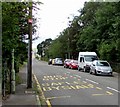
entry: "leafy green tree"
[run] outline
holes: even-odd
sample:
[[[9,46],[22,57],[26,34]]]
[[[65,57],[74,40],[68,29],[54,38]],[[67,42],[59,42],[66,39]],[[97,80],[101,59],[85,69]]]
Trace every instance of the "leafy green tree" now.
[[[10,80],[11,70],[11,62],[12,64],[11,58],[12,60],[11,55],[12,49],[15,49],[15,69],[16,73],[19,72],[19,67],[21,63],[22,65],[25,60],[26,62],[28,51],[28,45],[25,41],[28,37],[27,38],[28,32],[28,28],[29,8],[28,9],[29,3],[25,2],[2,2],[2,63],[3,61],[2,67],[3,67],[2,71],[4,71],[1,73],[8,75],[8,81]],[[34,24],[36,23],[33,23],[33,33],[35,32],[35,28]],[[3,78],[7,76],[2,75],[3,77]],[[7,71],[5,70],[6,68],[7,70]],[[9,84],[8,86],[10,86]]]
[[[71,55],[71,58],[77,58],[79,50],[80,51],[95,51],[98,55],[100,59],[105,59],[111,62],[119,62],[120,60],[119,56],[120,54],[120,49],[119,51],[120,43],[120,10],[119,5],[120,7],[120,2],[100,2],[97,0],[98,2],[87,2],[85,3],[83,8],[79,10],[80,14],[79,16],[75,16],[72,21],[68,21],[70,22],[68,27],[61,32],[60,34],[52,43],[48,48],[48,54],[52,56],[52,57],[56,57],[60,56],[64,58],[68,58],[68,53],[72,54]],[[74,55],[74,52],[76,52],[76,55]]]
[[[51,43],[52,43],[52,39],[50,38],[46,39],[45,41],[43,41],[37,45],[37,49],[38,51],[37,52],[41,57],[46,56],[48,59],[49,57],[48,49]]]

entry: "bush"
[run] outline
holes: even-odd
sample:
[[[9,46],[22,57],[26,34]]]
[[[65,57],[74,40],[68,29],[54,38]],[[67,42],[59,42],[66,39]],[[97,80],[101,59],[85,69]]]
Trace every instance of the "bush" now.
[[[120,73],[120,63],[112,62],[110,62],[111,66],[113,70],[113,72],[115,72]]]

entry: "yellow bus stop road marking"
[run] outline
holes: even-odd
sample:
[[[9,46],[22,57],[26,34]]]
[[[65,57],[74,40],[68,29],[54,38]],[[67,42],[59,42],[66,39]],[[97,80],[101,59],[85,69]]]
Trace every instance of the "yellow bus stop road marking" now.
[[[57,97],[53,97],[45,98],[49,100],[53,99],[64,98],[70,98],[72,96],[59,96]]]
[[[99,87],[95,87],[97,88],[96,89],[101,90],[103,89]]]
[[[105,94],[92,94],[92,96],[100,96]]]
[[[106,91],[107,95],[112,95],[114,94],[108,91]]]

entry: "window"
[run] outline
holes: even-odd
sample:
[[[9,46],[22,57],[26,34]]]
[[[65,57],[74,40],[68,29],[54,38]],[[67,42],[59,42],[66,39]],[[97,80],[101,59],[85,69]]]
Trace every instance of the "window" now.
[[[97,66],[108,66],[110,65],[106,62],[97,62]]]
[[[84,58],[82,57],[80,57],[80,62],[84,62]]]
[[[95,60],[98,60],[97,56],[89,55],[85,55],[85,60],[91,62]]]

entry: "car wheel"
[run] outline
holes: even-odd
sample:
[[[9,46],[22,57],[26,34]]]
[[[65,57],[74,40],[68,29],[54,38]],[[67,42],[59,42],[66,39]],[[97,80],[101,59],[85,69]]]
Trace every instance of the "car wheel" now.
[[[111,71],[110,76],[113,76],[113,73]]]
[[[71,69],[70,66],[67,68]]]
[[[96,70],[95,69],[94,74],[97,76],[98,75]]]

